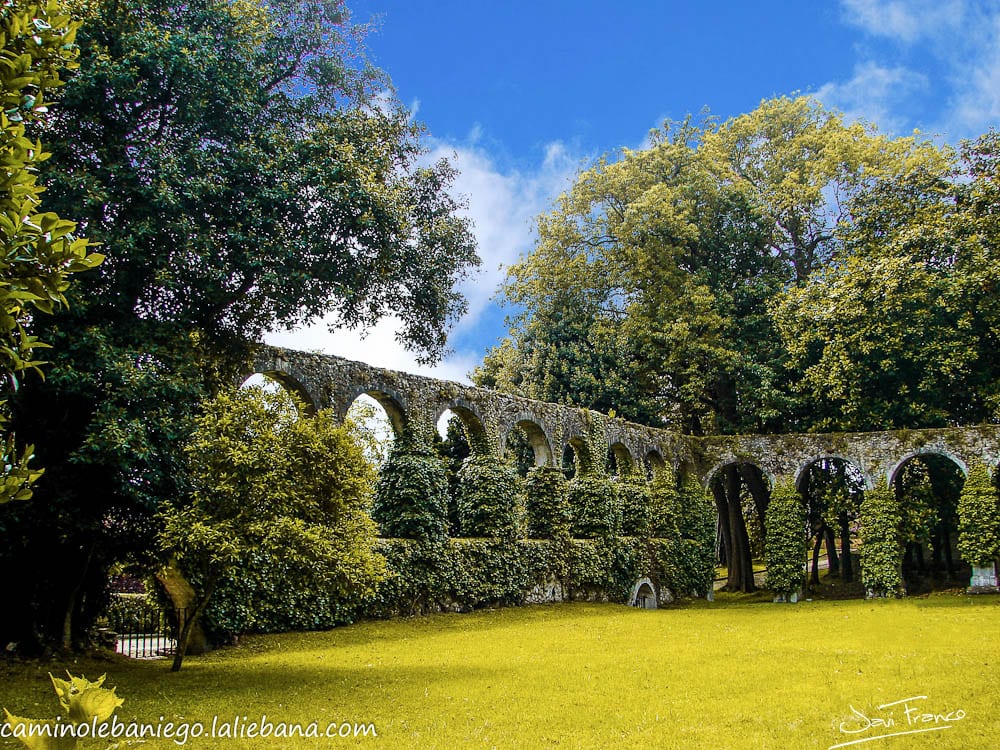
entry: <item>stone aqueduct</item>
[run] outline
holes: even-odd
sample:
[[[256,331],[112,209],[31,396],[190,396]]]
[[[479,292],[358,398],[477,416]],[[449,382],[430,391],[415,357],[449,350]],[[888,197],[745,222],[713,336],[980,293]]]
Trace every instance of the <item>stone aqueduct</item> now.
[[[719,469],[731,463],[754,463],[772,482],[779,477],[798,479],[814,461],[839,457],[861,471],[868,488],[884,476],[890,483],[899,469],[914,456],[931,453],[949,457],[964,472],[977,460],[995,468],[1000,462],[1000,426],[988,425],[961,428],[904,430],[887,432],[726,436],[699,438],[589,413],[585,409],[532,400],[481,388],[380,368],[333,356],[262,346],[254,359],[251,372],[264,374],[300,396],[308,409],[330,408],[342,419],[358,395],[367,394],[381,403],[397,433],[405,427],[430,438],[441,415],[449,409],[462,419],[474,451],[494,451],[502,454],[511,431],[520,426],[529,439],[537,465],[559,465],[565,446],[572,446],[579,457],[586,450],[588,423],[603,425],[604,440],[620,465],[649,464],[654,470],[668,462],[679,472],[693,472],[705,486]]]

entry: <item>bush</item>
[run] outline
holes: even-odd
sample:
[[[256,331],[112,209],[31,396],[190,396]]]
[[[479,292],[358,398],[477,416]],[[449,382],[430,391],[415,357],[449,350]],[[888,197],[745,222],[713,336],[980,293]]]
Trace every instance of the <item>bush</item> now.
[[[958,551],[962,558],[971,565],[977,567],[988,567],[1000,552],[1000,510],[998,510],[998,497],[987,467],[981,464],[971,466],[960,495],[958,510],[959,519]]]
[[[882,477],[876,487],[865,495],[860,512],[860,524],[861,546],[860,557],[862,580],[869,597],[895,597],[903,594],[902,575],[903,546],[900,535],[901,514],[894,494]]]
[[[679,541],[672,545],[671,554],[675,559],[674,565],[675,571],[671,587],[678,594],[688,594],[696,596],[705,596],[711,591],[714,582],[716,529],[714,509],[704,489],[694,477],[687,477],[678,491],[667,492],[667,497],[674,497],[678,508],[670,514],[676,519],[676,531]],[[672,474],[664,476],[670,479]]]
[[[443,464],[428,445],[412,434],[405,433],[396,440],[388,459],[381,469],[372,510],[372,518],[378,523],[381,535],[385,537],[418,539],[434,542],[444,542],[448,537],[448,482]]]
[[[618,532],[620,527],[620,512],[616,488],[613,482],[606,476],[581,475],[576,477],[569,482],[568,498],[570,510],[571,525],[570,529],[572,537],[582,539],[614,537]]]
[[[545,466],[536,466],[529,470],[523,486],[525,501],[527,532],[530,538],[553,538],[569,536],[570,524],[568,497],[568,483],[562,471],[558,468]]]
[[[464,537],[490,537],[513,539],[521,534],[521,514],[519,510],[519,478],[512,468],[501,464],[497,458],[488,454],[475,454],[465,459],[458,473],[458,508],[461,532]]]
[[[767,568],[766,584],[778,597],[788,598],[803,586],[808,540],[806,526],[806,510],[794,485],[790,481],[778,484],[773,490],[766,513],[765,557]]]
[[[618,483],[618,492],[620,501],[622,521],[621,532],[623,536],[648,537],[652,535],[651,508],[652,495],[649,485],[640,479],[630,477]]]

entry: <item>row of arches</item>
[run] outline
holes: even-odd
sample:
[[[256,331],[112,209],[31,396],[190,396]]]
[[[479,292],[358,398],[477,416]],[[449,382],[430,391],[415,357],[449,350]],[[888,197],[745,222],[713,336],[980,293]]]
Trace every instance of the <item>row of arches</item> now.
[[[899,533],[905,545],[903,571],[909,591],[962,585],[968,578],[968,566],[955,556],[958,499],[968,470],[964,462],[944,450],[922,450],[910,452],[892,465],[887,483],[898,499],[902,519]],[[858,464],[836,454],[817,457],[799,467],[793,480],[807,511],[810,552],[808,563],[809,583],[816,587],[824,581],[847,592],[860,587],[859,543],[859,520],[866,492],[873,490],[873,483]],[[751,593],[760,585],[763,569],[763,547],[767,532],[766,514],[774,479],[748,459],[717,465],[707,479],[717,515],[717,564],[726,590]]]
[[[561,451],[555,450],[559,445],[542,418],[529,412],[521,412],[508,419],[508,424],[500,428],[494,441],[491,436],[485,419],[476,405],[460,398],[441,401],[433,410],[431,421],[440,437],[446,439],[448,422],[456,419],[460,422],[464,437],[473,452],[482,453],[493,451],[508,455],[528,451],[531,466],[565,465],[572,473],[574,465],[602,461],[616,473],[644,472],[648,474],[664,466],[666,460],[657,448],[649,447],[644,452],[634,450],[621,441],[610,442],[607,456],[592,456],[583,435],[572,435],[563,442]],[[339,418],[362,418],[388,444],[410,426],[413,411],[399,392],[382,384],[372,386],[355,386],[340,408]],[[307,413],[315,412],[319,406],[303,385],[286,371],[267,371],[252,374],[243,384],[269,388],[280,388],[294,395]]]

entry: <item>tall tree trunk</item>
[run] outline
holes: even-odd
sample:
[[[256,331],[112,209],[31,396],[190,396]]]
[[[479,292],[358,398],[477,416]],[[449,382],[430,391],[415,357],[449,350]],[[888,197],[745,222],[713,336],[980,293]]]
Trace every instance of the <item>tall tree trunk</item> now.
[[[770,500],[770,492],[761,470],[753,464],[744,463],[738,466],[740,475],[746,483],[754,502],[761,529],[761,538],[766,540],[766,513]]]
[[[73,616],[76,608],[79,595],[84,584],[95,549],[96,545],[91,545],[89,550],[80,575],[76,585],[69,595],[64,616],[61,643],[61,650],[65,653],[69,653],[72,649],[72,640]]]
[[[718,532],[721,537],[723,549],[723,553],[720,557],[720,562],[728,568],[733,558],[733,547],[731,529],[728,514],[728,503],[726,498],[724,485],[721,480],[711,481],[711,488],[718,514]]]
[[[823,534],[822,530],[819,530],[816,535],[812,556],[812,567],[810,581],[811,585],[820,585],[819,570],[819,560],[821,549],[823,542]]]
[[[841,544],[841,581],[847,583],[853,581],[853,565],[850,534],[850,524],[846,513],[842,513],[840,518]]]
[[[725,469],[725,490],[732,541],[733,551],[730,561],[727,590],[749,593],[756,590],[754,579],[750,544],[740,500],[741,478],[736,465],[730,465]]]
[[[826,543],[828,560],[828,569],[829,575],[840,575],[840,560],[836,546],[836,539],[834,531],[828,524],[824,523],[823,526]]]
[[[193,633],[218,583],[220,576],[216,575],[209,578],[202,593],[193,611],[182,614],[181,628],[178,639],[171,671],[175,672],[179,671]]]

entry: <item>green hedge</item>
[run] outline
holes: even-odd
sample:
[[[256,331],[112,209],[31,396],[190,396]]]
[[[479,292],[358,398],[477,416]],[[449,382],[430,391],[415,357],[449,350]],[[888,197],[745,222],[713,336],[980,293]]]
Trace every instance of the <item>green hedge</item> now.
[[[465,459],[458,473],[458,493],[457,502],[462,535],[466,537],[492,537],[513,539],[520,535],[522,523],[519,500],[520,496],[519,478],[512,468],[503,464],[490,454],[475,454]]]
[[[428,444],[413,435],[405,433],[396,440],[388,458],[380,471],[371,516],[378,523],[382,536],[444,542],[448,537],[448,481],[444,465]]]
[[[453,539],[440,546],[404,539],[381,539],[377,549],[386,557],[388,573],[373,597],[363,603],[358,612],[362,616],[388,617],[442,611],[465,611],[481,607],[524,604],[536,590],[555,583],[561,587],[565,599],[596,600],[626,603],[635,582],[642,577],[649,577],[661,586],[671,589],[671,572],[667,565],[669,554],[667,541],[620,538],[611,543],[604,540],[521,540],[511,543],[488,539]]]
[[[571,536],[582,539],[609,538],[619,534],[621,516],[615,484],[608,476],[577,475],[569,483],[568,495],[571,521]]]
[[[808,544],[805,507],[793,483],[788,481],[777,484],[772,492],[766,515],[767,535],[765,541],[765,556],[767,568],[766,584],[780,599],[787,599],[800,590],[804,584],[805,566]]]
[[[568,537],[570,532],[570,521],[568,491],[568,483],[561,469],[547,466],[537,466],[530,469],[525,479],[523,487],[526,516],[527,533],[529,537],[542,539],[547,538]]]
[[[988,468],[980,463],[971,467],[962,489],[958,505],[959,527],[958,550],[963,560],[973,566],[980,567],[990,566],[1000,552],[1000,514],[996,489],[992,482]]]
[[[902,566],[903,546],[901,538],[901,514],[894,494],[883,477],[874,489],[866,493],[860,509],[860,530],[861,544],[860,559],[863,584],[869,597],[895,597],[903,594]]]

